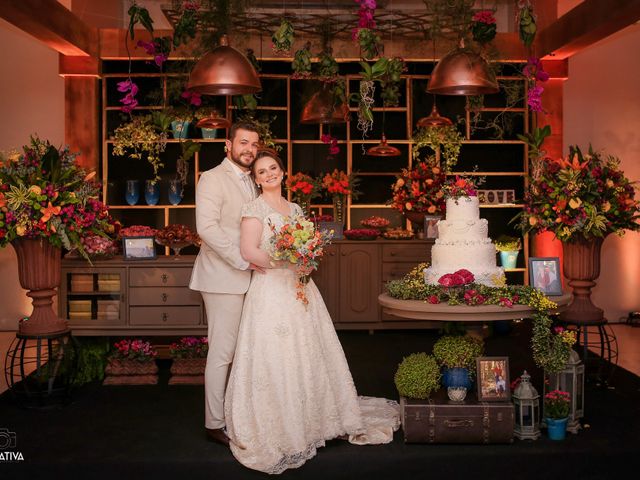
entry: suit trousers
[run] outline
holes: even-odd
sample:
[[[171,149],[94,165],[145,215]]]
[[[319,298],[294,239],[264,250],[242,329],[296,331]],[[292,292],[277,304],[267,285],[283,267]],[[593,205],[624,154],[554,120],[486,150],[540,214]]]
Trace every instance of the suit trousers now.
[[[205,428],[218,429],[225,426],[224,413],[224,399],[229,370],[234,355],[241,317],[244,299],[244,294],[229,294],[201,292],[205,304],[208,326],[208,341],[209,347],[205,371]]]

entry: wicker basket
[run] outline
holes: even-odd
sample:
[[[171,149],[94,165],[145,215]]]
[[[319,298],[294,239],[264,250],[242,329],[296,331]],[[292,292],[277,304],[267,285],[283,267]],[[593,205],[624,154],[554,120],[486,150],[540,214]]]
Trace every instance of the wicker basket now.
[[[206,364],[206,358],[175,358],[170,368],[171,376],[168,383],[171,384],[179,384],[200,385],[204,384],[204,375]]]
[[[107,365],[105,371],[105,376],[104,385],[145,385],[158,383],[158,368],[155,361],[140,362],[136,360],[122,359],[111,359]]]

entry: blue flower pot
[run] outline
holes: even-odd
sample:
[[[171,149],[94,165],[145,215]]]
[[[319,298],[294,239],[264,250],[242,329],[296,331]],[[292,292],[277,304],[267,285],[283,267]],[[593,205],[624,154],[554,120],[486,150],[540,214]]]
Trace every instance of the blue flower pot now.
[[[172,130],[174,139],[184,139],[189,138],[188,135],[189,131],[190,123],[189,121],[172,121],[171,126]]]
[[[465,387],[468,391],[472,385],[468,369],[456,367],[456,368],[443,368],[442,380],[443,386],[447,388],[452,387]]]
[[[208,128],[201,128],[202,138],[205,139],[216,139],[218,134],[218,129]]]
[[[514,269],[516,268],[519,251],[500,251],[501,265],[506,269]]]
[[[566,436],[566,429],[568,418],[558,419],[545,418],[545,422],[547,426],[549,439],[558,441],[560,440],[564,440]]]

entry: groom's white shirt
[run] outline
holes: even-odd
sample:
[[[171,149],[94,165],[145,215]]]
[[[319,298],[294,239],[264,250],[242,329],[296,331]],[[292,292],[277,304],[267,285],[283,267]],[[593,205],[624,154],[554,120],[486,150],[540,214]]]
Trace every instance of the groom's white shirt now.
[[[190,288],[201,292],[243,294],[247,292],[251,277],[251,272],[248,268],[250,264],[240,256],[240,226],[242,205],[253,198],[243,185],[239,174],[245,174],[226,157],[220,165],[203,173],[200,178],[196,190],[196,222],[197,232],[202,241],[199,253],[195,261],[191,277]]]

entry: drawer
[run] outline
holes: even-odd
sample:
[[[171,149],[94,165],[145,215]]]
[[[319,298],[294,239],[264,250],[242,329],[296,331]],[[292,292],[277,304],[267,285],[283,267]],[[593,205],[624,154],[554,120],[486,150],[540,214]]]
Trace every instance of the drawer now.
[[[202,298],[200,293],[189,289],[185,287],[133,287],[129,289],[130,296],[129,305],[200,305]]]
[[[129,285],[138,287],[147,286],[188,286],[190,280],[192,269],[191,267],[181,268],[129,268]]]
[[[431,245],[423,243],[419,245],[398,244],[396,245],[382,245],[382,261],[385,262],[395,261],[404,262],[412,262],[415,264],[422,262],[430,261],[431,257]]]
[[[181,307],[173,306],[165,307],[130,307],[129,312],[129,325],[155,325],[159,326],[166,325],[199,325],[201,321],[202,310],[200,306],[185,306]]]
[[[386,283],[387,282],[393,280],[400,280],[404,278],[404,276],[417,266],[418,261],[414,262],[396,262],[392,263],[388,262],[382,264],[382,281]]]

